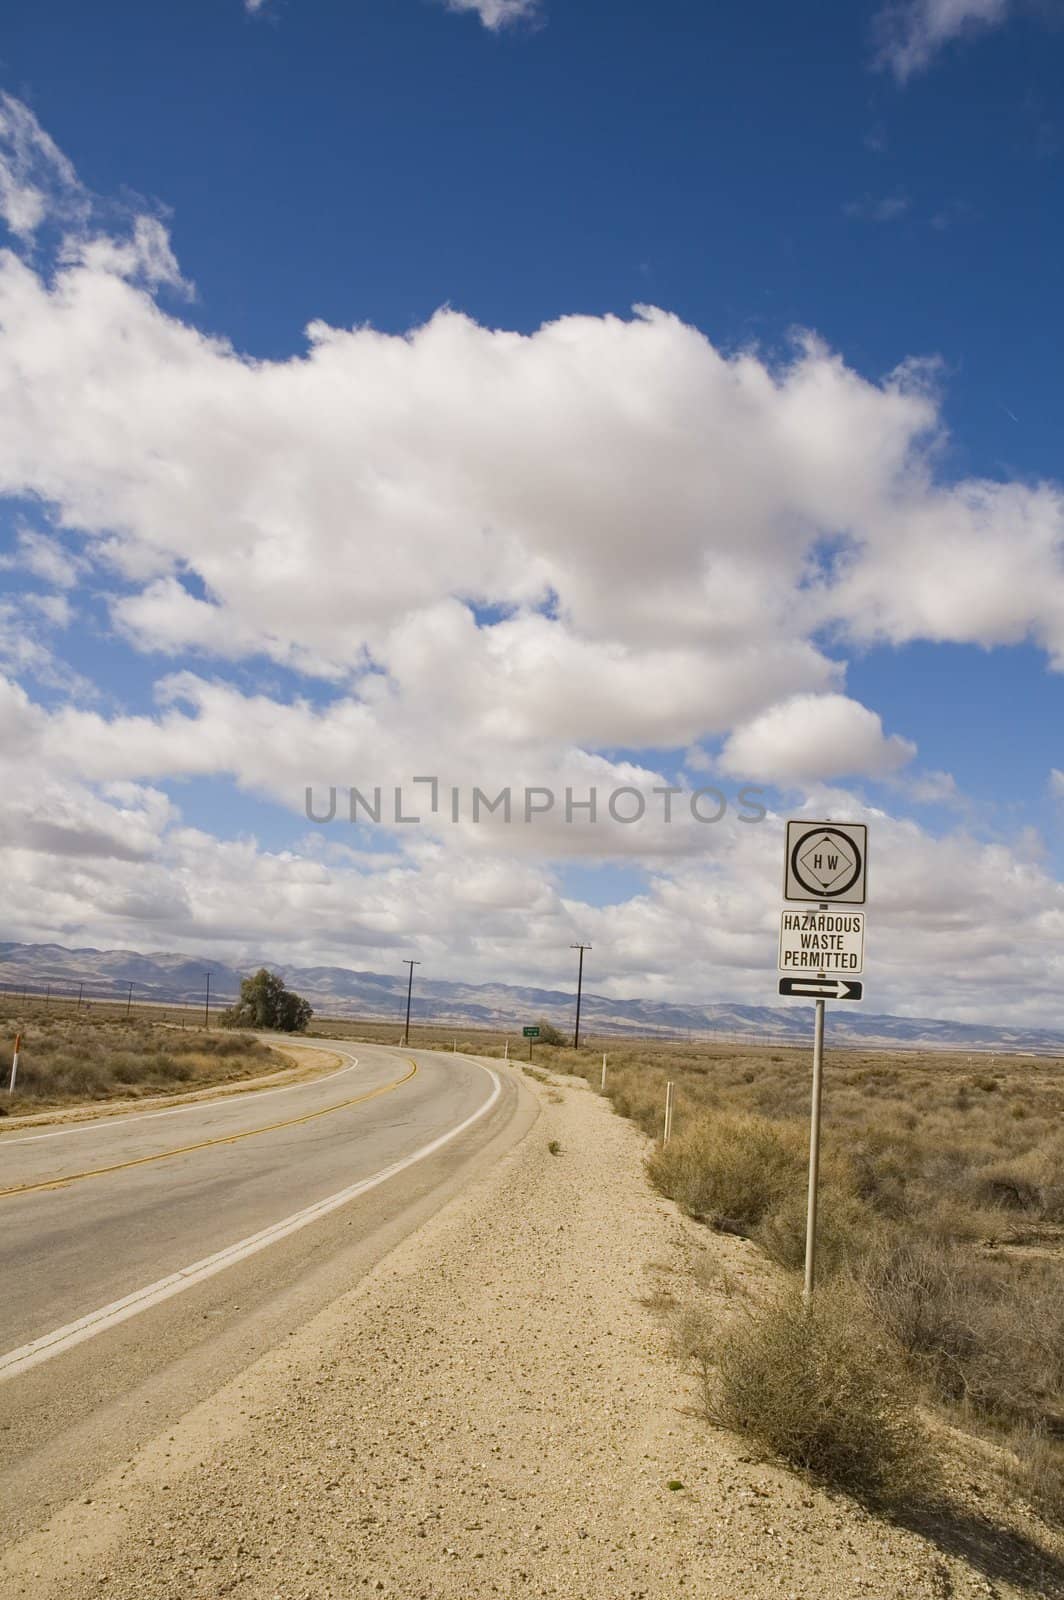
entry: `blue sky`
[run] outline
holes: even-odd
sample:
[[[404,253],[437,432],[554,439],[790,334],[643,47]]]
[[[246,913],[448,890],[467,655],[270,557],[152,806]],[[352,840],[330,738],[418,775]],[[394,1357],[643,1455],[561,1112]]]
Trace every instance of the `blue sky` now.
[[[40,771],[16,818],[11,866],[23,936],[320,960],[343,948],[342,905],[352,903],[390,962],[396,927],[445,970],[448,917],[465,975],[561,978],[570,932],[602,941],[601,988],[659,984],[671,918],[689,951],[670,981],[677,996],[698,998],[738,904],[752,939],[774,916],[775,829],[786,810],[843,806],[878,817],[889,879],[880,1006],[978,1015],[989,979],[1005,981],[1016,1016],[1049,1018],[1064,864],[1059,832],[1064,584],[1058,427],[1064,11],[991,0],[747,7],[548,0],[537,6],[431,0],[195,0],[178,8],[9,0],[1,40],[0,199],[10,224],[0,325],[0,395],[13,420],[0,462],[0,580],[13,724]],[[496,834],[311,829],[302,814],[304,782],[392,784],[451,761],[455,782],[669,781],[762,786],[775,820],[746,834],[730,817],[712,838],[557,828]],[[914,947],[905,896],[935,859],[951,862],[941,906]],[[986,944],[986,909],[1004,880],[1015,896],[1017,963]],[[946,911],[968,938],[963,977],[942,967],[931,933]],[[772,973],[755,959],[734,977],[736,999],[772,999]],[[87,837],[138,839],[123,885]],[[42,820],[59,808],[76,872],[40,846]],[[530,943],[516,930],[531,897],[541,914]]]

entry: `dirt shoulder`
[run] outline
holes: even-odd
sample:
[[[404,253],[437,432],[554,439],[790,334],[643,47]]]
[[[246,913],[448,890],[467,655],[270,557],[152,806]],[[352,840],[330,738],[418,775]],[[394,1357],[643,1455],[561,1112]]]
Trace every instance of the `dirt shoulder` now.
[[[911,1600],[1064,1593],[1013,1580],[910,1529],[888,1524],[753,1458],[741,1441],[711,1429],[697,1416],[697,1383],[673,1355],[664,1321],[642,1302],[666,1280],[684,1283],[699,1251],[736,1279],[759,1270],[749,1244],[694,1231],[642,1176],[645,1139],[583,1084],[531,1085],[543,1113],[521,1145],[397,1249],[350,1292],[96,1488],[7,1553],[0,1568],[0,1595],[45,1600],[241,1597],[292,1600],[384,1594],[411,1600],[465,1600],[484,1595],[565,1597],[569,1600],[667,1600],[689,1594],[713,1600],[849,1600],[860,1595]]]

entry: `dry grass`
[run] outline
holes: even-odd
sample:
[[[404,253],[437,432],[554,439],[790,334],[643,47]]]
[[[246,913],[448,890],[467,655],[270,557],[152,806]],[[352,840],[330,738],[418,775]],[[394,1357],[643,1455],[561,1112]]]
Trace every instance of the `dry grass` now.
[[[838,1313],[850,1331],[873,1319],[915,1393],[953,1422],[1015,1452],[1014,1483],[1022,1495],[1062,1518],[1064,1508],[1064,1135],[1064,1061],[1047,1059],[830,1050],[826,1063],[818,1263],[822,1304],[843,1284]],[[634,1119],[657,1143],[648,1165],[653,1182],[699,1220],[755,1239],[783,1268],[799,1269],[803,1260],[810,1052],[778,1046],[629,1044],[609,1043],[608,1095],[619,1112]],[[766,1327],[788,1357],[795,1401],[811,1406],[810,1375],[796,1345],[785,1346],[786,1314],[754,1310],[756,1328]],[[602,1055],[590,1050],[543,1052],[552,1072],[578,1072],[598,1089]],[[665,1085],[675,1083],[674,1135],[666,1149],[660,1148]],[[739,1357],[726,1340],[715,1357],[718,1385]],[[756,1433],[749,1399],[744,1427]],[[861,1390],[842,1383],[856,1403]],[[860,1338],[844,1349],[859,1355]]]
[[[32,1003],[27,1007],[0,1007],[0,1035],[5,1041],[0,1051],[0,1116],[15,1115],[80,1103],[178,1093],[258,1075],[279,1065],[276,1055],[250,1035],[183,1029],[138,1017],[114,1018],[91,1012],[52,1011]],[[15,1094],[7,1094],[15,1033],[22,1031],[23,1037]]]

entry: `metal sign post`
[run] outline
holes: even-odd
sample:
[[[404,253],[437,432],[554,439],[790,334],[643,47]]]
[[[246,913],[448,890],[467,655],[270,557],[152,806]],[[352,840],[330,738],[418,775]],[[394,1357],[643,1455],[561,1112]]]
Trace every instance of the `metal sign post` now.
[[[803,1297],[807,1306],[811,1303],[815,1281],[824,1041],[827,998],[861,1001],[864,987],[855,977],[863,971],[864,939],[864,913],[834,908],[864,905],[866,898],[867,860],[867,826],[862,824],[801,820],[787,822],[784,870],[784,900],[817,903],[818,909],[798,913],[786,908],[781,914],[778,991],[782,995],[815,999],[806,1232]]]
[[[826,1001],[822,998],[815,1001],[813,1069],[811,1112],[804,1284],[803,1296],[807,1304],[811,1301],[815,1275],[816,1241],[821,1115],[823,1048]]]
[[[540,1036],[540,1027],[537,1025],[523,1027],[523,1034],[528,1040],[528,1057],[530,1064],[532,1060],[533,1040]]]

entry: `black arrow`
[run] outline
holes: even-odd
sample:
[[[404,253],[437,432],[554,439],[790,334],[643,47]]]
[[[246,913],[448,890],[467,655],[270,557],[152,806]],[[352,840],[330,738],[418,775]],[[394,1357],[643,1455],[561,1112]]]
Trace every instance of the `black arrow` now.
[[[863,996],[863,983],[853,980],[830,978],[800,977],[780,977],[778,991],[781,996],[794,996],[820,998],[830,998],[838,1000],[861,1000]]]

